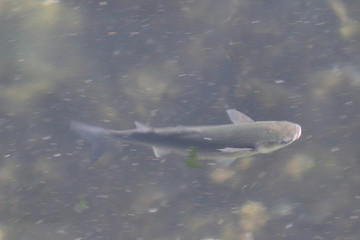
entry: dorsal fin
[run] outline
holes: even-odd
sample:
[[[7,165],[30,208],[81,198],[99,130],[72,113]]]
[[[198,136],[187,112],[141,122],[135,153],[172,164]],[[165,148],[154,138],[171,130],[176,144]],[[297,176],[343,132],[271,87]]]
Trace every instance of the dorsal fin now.
[[[138,122],[139,121],[134,121],[134,123],[136,127],[137,130],[143,131],[147,131],[151,129],[151,128],[142,123]]]
[[[251,119],[251,118],[244,114],[234,109],[229,109],[226,111],[232,123],[233,122],[235,124],[252,123],[255,121]]]

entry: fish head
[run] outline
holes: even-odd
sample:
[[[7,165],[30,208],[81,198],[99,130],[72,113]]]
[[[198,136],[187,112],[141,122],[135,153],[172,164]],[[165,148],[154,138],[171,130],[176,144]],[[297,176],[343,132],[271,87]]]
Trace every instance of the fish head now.
[[[301,135],[301,129],[300,125],[291,122],[283,121],[277,122],[271,122],[268,124],[266,133],[263,139],[257,143],[256,149],[262,153],[268,153],[284,147],[290,144],[298,139]]]

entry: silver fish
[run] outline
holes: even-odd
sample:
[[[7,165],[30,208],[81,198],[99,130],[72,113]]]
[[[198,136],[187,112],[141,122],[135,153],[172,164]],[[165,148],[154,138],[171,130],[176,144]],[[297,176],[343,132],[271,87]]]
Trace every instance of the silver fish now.
[[[301,129],[300,125],[286,121],[255,121],[246,115],[234,109],[230,109],[226,111],[232,123],[232,124],[209,126],[183,126],[160,128],[152,128],[135,121],[136,129],[124,130],[119,131],[92,126],[78,122],[71,122],[71,129],[93,144],[93,161],[97,160],[105,151],[109,139],[118,139],[124,142],[148,146],[152,147],[156,157],[161,158],[171,153],[179,154],[184,156],[188,156],[191,149],[196,149],[196,153],[199,159],[203,159],[223,161],[228,165],[233,161],[239,158],[260,153],[268,153],[284,147],[298,139],[301,134]]]

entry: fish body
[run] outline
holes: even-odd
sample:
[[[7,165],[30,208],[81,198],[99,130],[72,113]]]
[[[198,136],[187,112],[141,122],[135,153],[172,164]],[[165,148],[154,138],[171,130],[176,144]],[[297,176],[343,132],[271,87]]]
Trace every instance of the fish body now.
[[[286,121],[260,121],[256,122],[244,114],[233,109],[226,111],[233,124],[209,126],[183,126],[159,128],[154,128],[146,126],[135,121],[136,129],[118,131],[96,127],[77,122],[71,123],[71,128],[93,143],[94,149],[93,161],[99,158],[105,150],[108,139],[117,139],[124,142],[147,146],[151,146],[154,150],[155,156],[161,158],[171,153],[179,154],[184,156],[188,156],[191,149],[196,149],[197,156],[201,159],[232,161],[239,158],[260,153],[266,153],[271,152],[286,146],[299,138],[301,134],[301,127],[297,124]]]

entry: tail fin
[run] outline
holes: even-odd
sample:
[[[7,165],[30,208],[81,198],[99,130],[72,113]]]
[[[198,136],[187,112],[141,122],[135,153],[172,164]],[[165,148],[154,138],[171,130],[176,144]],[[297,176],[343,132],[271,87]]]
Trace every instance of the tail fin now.
[[[92,144],[93,151],[92,158],[92,162],[93,162],[100,158],[106,150],[108,145],[109,134],[109,130],[102,128],[89,125],[80,122],[72,121],[70,124],[70,129],[77,133],[78,134],[83,138],[91,142]]]

